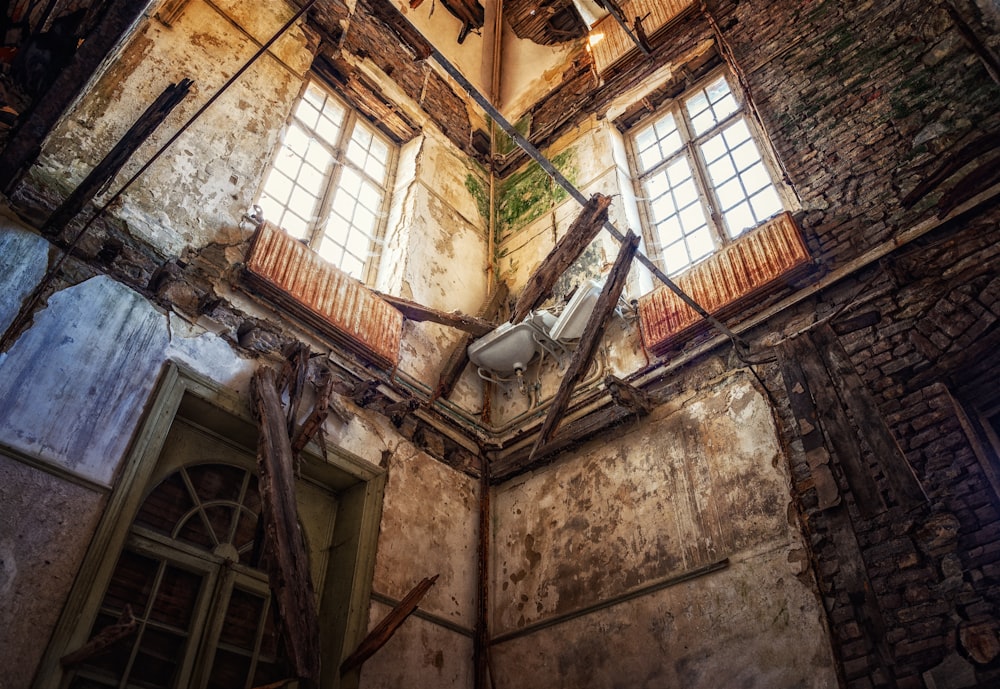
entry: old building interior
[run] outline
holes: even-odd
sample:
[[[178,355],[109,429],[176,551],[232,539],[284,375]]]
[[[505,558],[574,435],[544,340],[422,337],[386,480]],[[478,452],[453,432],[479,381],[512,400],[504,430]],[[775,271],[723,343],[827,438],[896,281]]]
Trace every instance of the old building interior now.
[[[0,15],[0,689],[252,687],[947,689],[1000,686],[1000,2],[988,0],[8,0]]]

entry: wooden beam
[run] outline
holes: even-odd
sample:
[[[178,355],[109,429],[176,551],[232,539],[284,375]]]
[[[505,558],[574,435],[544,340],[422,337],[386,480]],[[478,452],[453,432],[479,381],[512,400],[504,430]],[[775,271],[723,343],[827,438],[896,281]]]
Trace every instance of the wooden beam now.
[[[994,82],[1000,85],[1000,60],[978,36],[953,3],[949,0],[945,0],[942,4],[955,25],[964,42],[979,57],[987,72]]]
[[[616,405],[638,415],[646,415],[652,410],[653,404],[652,400],[646,392],[632,385],[613,375],[607,375],[603,382]]]
[[[432,401],[441,397],[447,398],[451,393],[461,374],[468,362],[468,347],[476,337],[471,334],[466,334],[456,345],[445,362],[438,383],[432,396]],[[505,282],[500,282],[479,314],[480,318],[492,322],[497,322],[499,314],[506,303],[509,293],[509,288]]]
[[[77,650],[65,655],[60,658],[60,664],[66,668],[75,666],[108,652],[117,644],[132,635],[138,630],[139,622],[134,616],[130,605],[126,604],[118,620],[114,623],[104,628]]]
[[[401,312],[406,319],[420,322],[429,321],[452,327],[472,334],[476,336],[482,336],[492,331],[495,325],[482,319],[464,314],[457,311],[447,313],[417,303],[412,301],[377,292],[378,296]]]
[[[625,238],[615,262],[585,327],[576,350],[550,406],[529,457],[529,462],[533,460],[539,451],[548,441],[551,434],[558,426],[576,384],[585,374],[602,335],[608,318],[616,307],[621,293],[625,285],[634,255],[638,248],[639,237],[629,230]],[[603,206],[605,216],[607,207]]]
[[[370,7],[373,15],[393,32],[414,54],[417,61],[427,59],[433,52],[433,48],[424,36],[408,21],[402,15],[389,0],[369,0],[363,3]],[[355,14],[354,21],[364,21],[361,17]]]
[[[170,113],[188,94],[193,81],[189,79],[184,79],[176,84],[170,84],[143,113],[110,151],[91,171],[87,176],[48,218],[42,228],[43,234],[56,235],[81,211],[85,204],[94,198],[105,185],[109,184],[132,155],[159,126]]]
[[[342,676],[361,665],[383,646],[387,643],[409,615],[416,609],[419,603],[436,581],[439,575],[435,575],[419,582],[389,614],[372,629],[354,652],[343,661],[340,667],[340,672]]]
[[[919,183],[902,199],[901,204],[904,208],[911,208],[921,199],[966,165],[985,153],[1000,146],[1000,132],[992,132],[978,136],[945,158],[935,171]]]
[[[836,392],[834,383],[819,354],[817,344],[813,342],[811,351],[806,347],[802,348],[803,358],[799,362],[815,401],[817,416],[827,436],[834,455],[847,480],[862,518],[869,519],[887,510],[874,478],[865,463],[858,437],[851,426],[843,404]]]
[[[318,612],[309,569],[308,556],[299,528],[294,490],[293,452],[274,372],[269,368],[260,368],[254,374],[251,383],[255,415],[261,424],[257,458],[262,505],[261,514],[264,523],[266,547],[266,560],[269,582],[277,607],[282,635],[291,663],[303,689],[318,689],[320,674],[320,645]]]
[[[539,267],[535,269],[517,300],[511,319],[514,324],[523,321],[531,311],[535,309],[551,296],[552,289],[556,282],[600,231],[608,219],[608,209],[612,198],[596,193],[587,202],[580,214]]]
[[[926,502],[927,498],[910,465],[885,422],[870,392],[858,373],[836,335],[827,323],[812,331],[810,336],[822,358],[840,398],[849,409],[855,425],[873,452],[884,473],[898,504],[905,508]]]

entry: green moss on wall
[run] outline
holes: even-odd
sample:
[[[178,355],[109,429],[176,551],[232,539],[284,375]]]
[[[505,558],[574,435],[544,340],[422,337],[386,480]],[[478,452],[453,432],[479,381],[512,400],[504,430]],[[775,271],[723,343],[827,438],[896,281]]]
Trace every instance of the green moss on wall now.
[[[486,222],[486,226],[489,227],[489,191],[479,178],[471,174],[467,174],[464,181],[465,187],[475,200],[477,205],[477,209],[482,219]]]
[[[549,211],[568,196],[567,192],[557,185],[537,163],[532,162],[523,169],[502,182],[498,189],[497,210],[497,223],[498,239],[503,239],[515,230],[525,225]],[[572,182],[576,183],[579,170],[575,148],[571,147],[550,159],[553,165]]]

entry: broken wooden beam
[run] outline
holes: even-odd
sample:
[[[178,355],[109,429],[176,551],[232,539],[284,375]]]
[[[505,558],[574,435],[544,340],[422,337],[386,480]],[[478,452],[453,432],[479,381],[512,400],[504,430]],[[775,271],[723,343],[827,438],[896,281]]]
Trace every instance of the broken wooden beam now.
[[[995,83],[1000,84],[1000,59],[991,50],[985,42],[980,39],[970,25],[951,1],[947,0],[942,3],[947,13],[954,23],[960,35],[969,48],[979,57],[989,75]]]
[[[652,400],[646,392],[613,375],[607,375],[603,382],[616,405],[638,415],[646,415],[652,410],[653,404]]]
[[[977,137],[946,157],[935,171],[915,186],[901,201],[901,205],[905,208],[911,208],[921,199],[966,165],[985,153],[1000,146],[1000,132],[991,132]]]
[[[307,554],[299,528],[294,486],[293,452],[275,374],[269,367],[256,370],[251,382],[254,412],[260,426],[257,458],[261,497],[261,516],[264,521],[266,562],[269,582],[277,608],[283,640],[291,663],[303,689],[318,689],[320,674],[320,651],[319,620]]]
[[[468,362],[468,347],[476,337],[469,333],[459,341],[446,360],[445,364],[439,377],[439,381],[432,396],[432,400],[449,396]],[[498,316],[506,303],[509,295],[509,288],[505,282],[500,282],[487,302],[477,315],[482,319],[493,322],[498,321]]]
[[[340,674],[344,675],[361,665],[383,646],[387,643],[409,615],[416,609],[419,603],[436,581],[439,575],[434,575],[421,581],[379,622],[359,645],[357,649],[343,661],[340,667]]]
[[[60,657],[60,664],[65,668],[73,667],[109,651],[118,643],[136,633],[140,624],[134,616],[130,605],[126,604],[120,616],[116,622],[104,628],[77,650]]]
[[[960,205],[991,186],[1000,180],[1000,154],[979,165],[960,179],[951,190],[942,196],[938,203],[938,217],[943,218]]]
[[[917,477],[891,432],[877,406],[874,398],[854,366],[843,346],[829,325],[823,325],[811,331],[810,336],[822,358],[840,398],[850,411],[856,427],[875,455],[899,505],[909,507],[927,502],[927,498]]]
[[[484,335],[492,331],[495,325],[479,318],[461,313],[457,311],[448,313],[401,298],[376,292],[378,296],[401,312],[406,319],[419,322],[428,321],[452,327],[479,336]]]
[[[630,230],[622,243],[619,253],[585,327],[576,350],[550,406],[529,457],[529,461],[533,460],[539,449],[547,443],[550,436],[561,420],[574,388],[579,380],[585,375],[598,345],[608,319],[615,309],[627,279],[634,255],[638,248],[639,237]]]
[[[373,15],[394,33],[400,40],[415,56],[415,61],[426,60],[433,52],[433,47],[429,42],[395,7],[389,0],[371,0],[365,3],[370,6]]]
[[[188,94],[193,81],[185,78],[176,84],[170,84],[143,113],[110,151],[91,171],[86,177],[47,219],[41,229],[43,234],[56,235],[105,187],[110,183],[136,150],[145,142],[173,110]]]
[[[511,319],[512,323],[519,323],[551,296],[553,286],[568,268],[580,255],[607,222],[611,197],[595,193],[588,201],[577,218],[540,265],[532,273],[516,302]]]

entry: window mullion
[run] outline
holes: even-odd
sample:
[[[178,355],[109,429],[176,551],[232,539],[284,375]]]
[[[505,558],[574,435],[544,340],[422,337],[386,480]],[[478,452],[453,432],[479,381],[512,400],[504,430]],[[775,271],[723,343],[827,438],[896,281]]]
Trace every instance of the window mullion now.
[[[315,221],[309,244],[313,249],[318,250],[323,238],[330,215],[334,199],[340,184],[341,175],[346,162],[346,153],[355,123],[355,117],[353,112],[348,111],[345,115],[337,141],[334,145],[332,152],[333,158],[332,169],[328,176]]]
[[[719,209],[721,205],[715,195],[714,190],[707,173],[707,168],[699,146],[699,138],[694,136],[685,107],[681,104],[677,109],[679,117],[675,117],[679,129],[685,142],[684,146],[692,171],[692,175],[700,197],[705,214],[718,246],[722,246],[725,241],[725,234],[721,216]]]

